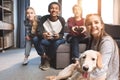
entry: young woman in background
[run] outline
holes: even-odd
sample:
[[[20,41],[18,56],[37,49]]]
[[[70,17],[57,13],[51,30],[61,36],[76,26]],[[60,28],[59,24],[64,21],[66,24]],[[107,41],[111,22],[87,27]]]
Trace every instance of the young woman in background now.
[[[84,25],[84,18],[82,16],[82,8],[78,5],[74,5],[72,9],[73,11],[74,16],[69,18],[67,22],[69,31],[70,31],[68,35],[67,36],[67,42],[70,43],[72,58],[73,61],[71,62],[75,61],[73,60],[79,58],[80,51],[79,50],[79,43],[83,43],[82,42],[86,43],[86,50],[89,49],[89,38],[87,34],[86,29]]]
[[[26,33],[25,37],[26,41],[25,48],[25,55],[23,65],[29,64],[28,63],[28,57],[29,57],[32,45],[32,42],[34,44],[35,48],[36,50],[37,48],[37,46],[41,38],[40,34],[38,39],[38,32],[41,32],[38,30],[38,26],[40,26],[40,20],[38,16],[36,16],[35,11],[32,7],[28,7],[26,10],[26,18],[24,22]]]

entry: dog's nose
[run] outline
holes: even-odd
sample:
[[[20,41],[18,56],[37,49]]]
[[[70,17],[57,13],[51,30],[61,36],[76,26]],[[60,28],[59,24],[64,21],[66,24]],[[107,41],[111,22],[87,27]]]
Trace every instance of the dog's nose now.
[[[84,71],[88,71],[89,67],[87,66],[83,66],[83,69]]]

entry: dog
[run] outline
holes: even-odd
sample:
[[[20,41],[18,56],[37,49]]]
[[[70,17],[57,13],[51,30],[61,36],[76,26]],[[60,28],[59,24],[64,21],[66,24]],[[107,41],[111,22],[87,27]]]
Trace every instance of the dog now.
[[[96,80],[90,76],[90,73],[97,68],[101,69],[102,67],[102,57],[100,53],[100,52],[92,50],[88,50],[86,51],[81,54],[79,59],[77,60],[76,61],[76,62],[71,64],[65,68],[61,71],[59,73],[57,76],[47,76],[46,79],[49,80],[64,80],[62,79],[67,80]],[[101,80],[106,80],[104,79],[98,79]]]

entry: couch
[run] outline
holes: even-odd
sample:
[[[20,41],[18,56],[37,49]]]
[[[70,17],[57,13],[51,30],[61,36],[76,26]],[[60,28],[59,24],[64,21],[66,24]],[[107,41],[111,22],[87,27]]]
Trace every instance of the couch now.
[[[69,65],[71,60],[70,61],[71,56],[70,49],[70,44],[66,42],[64,43],[66,44],[62,44],[58,47],[56,56],[56,60],[55,67],[56,69],[60,69],[65,67]],[[79,49],[80,53],[81,53],[86,50],[86,46],[85,42],[80,42],[79,47],[80,45]],[[67,33],[68,35],[69,30],[66,26],[65,29],[64,37],[66,40]]]
[[[117,43],[119,48],[120,48],[120,25],[107,24],[105,24],[105,29],[108,34],[110,34]]]
[[[66,67],[67,66],[70,64],[70,56],[71,58],[70,51],[70,45],[67,43],[60,45],[57,50],[56,59],[56,66],[55,66],[57,69]],[[120,25],[119,25],[105,24],[105,29],[108,34],[110,34],[117,43],[120,49]],[[81,46],[79,48],[80,52],[81,54],[84,50],[85,52],[86,46],[86,45],[87,44],[83,43],[78,44]],[[67,33],[67,29],[66,27],[66,31]],[[65,34],[66,36],[66,33]]]

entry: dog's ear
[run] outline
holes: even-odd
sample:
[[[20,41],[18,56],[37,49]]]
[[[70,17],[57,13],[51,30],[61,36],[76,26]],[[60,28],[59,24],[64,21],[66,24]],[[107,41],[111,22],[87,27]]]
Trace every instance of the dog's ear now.
[[[100,52],[98,52],[97,55],[97,66],[100,70],[103,66],[102,63],[102,56]]]

